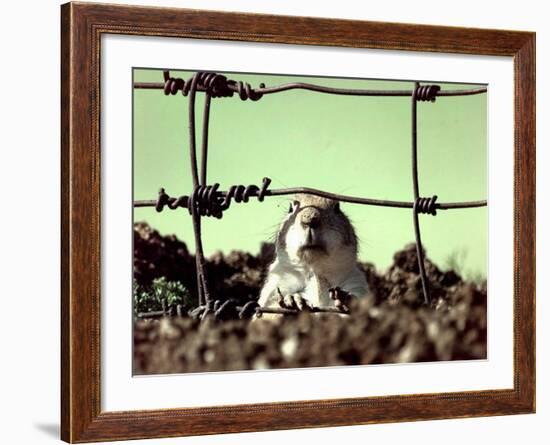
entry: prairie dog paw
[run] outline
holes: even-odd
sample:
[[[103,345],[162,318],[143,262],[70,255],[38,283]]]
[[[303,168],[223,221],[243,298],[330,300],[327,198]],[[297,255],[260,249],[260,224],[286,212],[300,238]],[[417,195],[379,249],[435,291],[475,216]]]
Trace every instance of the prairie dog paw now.
[[[336,307],[340,310],[344,312],[349,312],[350,305],[354,298],[352,294],[338,287],[333,288],[329,289],[329,297],[333,300]]]
[[[292,309],[302,311],[312,311],[313,307],[310,302],[306,299],[299,293],[283,295],[278,288],[279,299],[278,297],[278,303],[281,308],[288,309]]]

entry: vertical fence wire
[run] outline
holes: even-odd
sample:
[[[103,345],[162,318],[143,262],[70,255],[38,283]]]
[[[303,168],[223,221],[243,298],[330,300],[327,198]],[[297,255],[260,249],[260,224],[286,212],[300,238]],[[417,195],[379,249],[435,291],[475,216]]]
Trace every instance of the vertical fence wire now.
[[[195,257],[196,261],[197,279],[197,290],[199,305],[204,305],[210,300],[209,291],[208,291],[201,231],[201,218],[193,196],[191,205],[189,206],[191,211],[196,249],[196,253]],[[192,77],[189,93],[189,148],[194,191],[198,190],[201,184],[198,173],[198,166],[196,149],[195,118],[195,106],[196,92],[198,77],[198,73]],[[206,160],[204,159],[203,169],[200,175],[206,180]],[[206,126],[208,121],[204,121]],[[205,148],[203,140],[203,150]]]
[[[425,305],[430,303],[430,299],[425,268],[419,220],[419,208],[418,208],[420,196],[419,188],[418,169],[417,142],[418,137],[417,130],[417,92],[420,86],[418,82],[415,82],[411,98],[411,132],[412,136],[411,140],[412,164],[412,175],[414,199],[413,212],[413,222],[415,235],[417,258]]]
[[[202,146],[201,161],[201,184],[206,186],[207,182],[207,167],[208,151],[209,129],[209,123],[211,100],[211,94],[207,91],[205,94],[205,100],[203,118]]]

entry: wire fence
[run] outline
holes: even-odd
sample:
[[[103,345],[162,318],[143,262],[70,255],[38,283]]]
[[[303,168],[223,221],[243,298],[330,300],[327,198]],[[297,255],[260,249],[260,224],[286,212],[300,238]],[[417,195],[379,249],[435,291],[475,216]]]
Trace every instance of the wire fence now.
[[[462,209],[487,206],[487,200],[439,203],[437,194],[427,198],[420,195],[418,166],[417,121],[417,105],[419,101],[435,102],[438,97],[464,96],[486,93],[488,88],[456,90],[441,90],[439,85],[422,85],[415,81],[413,90],[379,90],[335,88],[299,82],[267,87],[262,83],[256,88],[245,82],[232,80],[221,74],[209,72],[197,72],[187,80],[172,77],[167,69],[163,73],[164,83],[135,82],[134,89],[162,89],[166,96],[180,93],[189,98],[188,118],[189,150],[193,187],[192,194],[172,197],[161,187],[157,199],[134,201],[134,207],[153,207],[160,213],[166,206],[170,209],[185,208],[192,218],[196,250],[197,287],[199,306],[191,311],[194,316],[205,317],[210,313],[221,319],[231,310],[242,318],[257,314],[267,313],[288,314],[298,312],[294,309],[261,307],[254,301],[239,306],[234,300],[221,301],[213,299],[209,290],[202,240],[201,217],[214,217],[220,219],[232,203],[245,203],[254,198],[261,202],[267,197],[304,193],[355,204],[412,209],[413,223],[418,264],[425,304],[430,304],[430,294],[425,268],[419,218],[420,214],[436,215],[438,210]],[[242,100],[258,101],[265,95],[287,91],[301,89],[326,94],[356,96],[411,97],[411,160],[413,195],[413,202],[375,199],[343,195],[306,187],[270,189],[270,178],[263,178],[261,185],[233,185],[227,190],[219,190],[220,183],[207,184],[209,118],[212,98],[224,98],[237,96]],[[200,172],[198,167],[195,116],[195,100],[197,91],[205,94],[202,135]],[[334,307],[313,307],[314,312],[336,313],[344,314],[347,310],[344,305],[342,309]]]

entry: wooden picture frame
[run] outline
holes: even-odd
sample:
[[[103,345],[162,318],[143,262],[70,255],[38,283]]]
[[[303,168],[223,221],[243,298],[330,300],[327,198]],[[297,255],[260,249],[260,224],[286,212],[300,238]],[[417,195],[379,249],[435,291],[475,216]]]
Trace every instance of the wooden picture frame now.
[[[61,438],[70,443],[315,427],[528,413],[535,412],[535,33],[328,19],[96,4],[68,3],[61,7],[61,114],[61,200],[62,204],[61,285]],[[102,412],[100,401],[100,125],[100,37],[105,33],[202,39],[214,39],[292,44],[506,56],[513,56],[515,77],[514,266],[514,389],[290,402],[124,412]]]

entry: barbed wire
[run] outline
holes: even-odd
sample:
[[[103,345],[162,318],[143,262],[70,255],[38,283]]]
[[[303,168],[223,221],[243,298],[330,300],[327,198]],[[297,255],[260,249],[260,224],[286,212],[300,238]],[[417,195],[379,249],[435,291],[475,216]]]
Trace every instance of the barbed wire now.
[[[235,93],[243,100],[250,99],[254,101],[258,100],[265,95],[299,89],[328,94],[355,96],[367,96],[408,97],[412,96],[412,90],[351,89],[330,87],[301,82],[295,82],[271,87],[267,87],[262,83],[258,88],[253,88],[247,83],[233,81],[220,74],[216,74],[217,77],[210,77],[206,83],[197,85],[196,91],[205,92],[215,90],[219,97],[232,97]],[[163,73],[165,81],[161,83],[157,82],[134,82],[134,89],[163,89],[166,95],[174,95],[179,92],[186,97],[189,93],[191,79],[173,78],[166,69]],[[479,87],[474,89],[439,90],[429,99],[422,99],[420,94],[417,100],[431,100],[436,97],[470,96],[487,92],[487,87]]]
[[[169,70],[163,70],[164,83],[135,82],[134,89],[162,89],[165,95],[175,95],[179,92],[189,98],[188,119],[190,164],[193,182],[192,194],[172,197],[161,187],[157,200],[134,200],[134,207],[155,207],[159,213],[166,207],[170,209],[185,208],[192,217],[196,249],[197,286],[199,305],[195,310],[197,316],[203,317],[210,313],[219,314],[230,304],[213,300],[209,294],[201,232],[200,217],[207,216],[221,218],[232,202],[245,203],[254,198],[261,202],[267,197],[305,193],[355,204],[412,209],[417,257],[425,304],[431,303],[425,269],[419,218],[420,214],[436,215],[438,210],[462,209],[486,206],[487,200],[441,203],[437,202],[437,194],[427,198],[420,195],[417,153],[417,103],[421,101],[434,103],[438,97],[466,96],[487,93],[487,87],[455,90],[442,90],[439,85],[414,83],[413,90],[384,90],[336,88],[307,83],[298,82],[269,87],[262,83],[256,88],[245,82],[232,80],[221,74],[209,72],[197,72],[187,79],[171,77]],[[411,97],[411,161],[414,202],[396,201],[349,196],[306,187],[268,189],[271,179],[264,177],[261,185],[233,185],[226,191],[219,191],[220,183],[207,184],[207,173],[209,118],[212,98],[227,98],[236,95],[242,100],[258,101],[265,95],[287,91],[301,89],[320,93],[352,96]],[[197,91],[205,93],[203,120],[200,175],[198,167],[195,130],[195,100]],[[289,314],[297,311],[286,308],[260,308],[256,303],[254,310],[256,314],[266,313]],[[316,312],[343,313],[339,308],[316,308]],[[251,310],[250,304],[245,311]]]
[[[270,189],[265,190],[263,197],[303,194],[308,194],[349,203],[385,207],[413,209],[415,202],[407,201],[400,201],[366,198],[339,194],[308,187],[294,187],[292,188]],[[220,200],[224,203],[228,197],[234,197],[232,190],[238,189],[243,190],[255,188],[260,189],[255,185],[232,185],[228,191],[222,191],[218,190],[220,183],[204,188],[198,187],[196,204],[200,211],[204,211],[203,216],[212,216],[220,218],[217,213],[208,213],[206,209],[210,206],[215,207]],[[159,192],[159,197],[155,200],[134,200],[134,207],[155,207],[159,213],[166,207],[173,210],[180,208],[190,209],[192,195],[183,195],[179,197],[170,197],[162,187]],[[447,210],[481,207],[488,205],[486,200],[442,203],[437,202],[437,195],[427,198],[419,198],[418,212],[432,214],[438,210]],[[234,199],[235,203],[247,202],[252,198],[260,198],[256,192],[241,194],[239,199]],[[268,177],[263,179],[262,185],[271,181]],[[229,204],[224,204],[222,211],[229,209]]]
[[[278,307],[261,307],[256,304],[248,309],[246,305],[235,305],[227,304],[223,307],[208,309],[206,305],[199,306],[193,310],[187,312],[183,305],[179,305],[161,310],[144,312],[138,312],[135,317],[143,319],[170,317],[181,317],[187,314],[195,318],[205,319],[210,315],[217,319],[234,318],[248,319],[255,315],[260,317],[265,314],[288,315],[299,315],[303,310]],[[312,307],[307,310],[311,313],[319,313],[330,314],[349,315],[349,311],[330,306],[322,306],[320,307]]]

